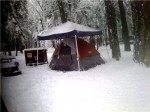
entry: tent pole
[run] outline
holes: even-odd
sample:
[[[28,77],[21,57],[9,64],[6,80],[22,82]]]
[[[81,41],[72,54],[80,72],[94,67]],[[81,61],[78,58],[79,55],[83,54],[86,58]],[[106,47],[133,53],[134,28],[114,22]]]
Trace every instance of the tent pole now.
[[[37,40],[37,67],[38,65],[38,38]]]
[[[77,36],[75,34],[75,38],[76,48],[77,55],[78,67],[78,71],[80,71],[80,65],[79,56],[78,45],[77,40]]]

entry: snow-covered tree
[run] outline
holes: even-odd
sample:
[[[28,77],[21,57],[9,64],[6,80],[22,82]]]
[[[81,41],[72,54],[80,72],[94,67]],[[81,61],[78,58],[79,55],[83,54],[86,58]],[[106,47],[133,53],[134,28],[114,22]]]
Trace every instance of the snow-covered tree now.
[[[15,51],[21,50],[23,46],[23,42],[26,38],[28,36],[27,34],[28,32],[26,24],[27,24],[27,18],[26,1],[1,1],[1,6],[2,12],[1,10],[2,18],[2,48],[4,48],[3,51],[8,51],[10,56],[11,54],[10,50],[17,50]],[[17,51],[16,54],[17,56]]]

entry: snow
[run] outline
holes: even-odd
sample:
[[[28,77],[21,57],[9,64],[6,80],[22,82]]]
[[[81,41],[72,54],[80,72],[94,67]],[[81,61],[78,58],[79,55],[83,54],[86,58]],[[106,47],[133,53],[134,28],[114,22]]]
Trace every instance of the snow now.
[[[46,50],[46,48],[27,48],[29,49],[24,49],[24,51],[28,51],[41,50]]]
[[[109,59],[107,52],[106,47],[100,47],[99,51],[106,62],[106,64],[100,65],[87,71],[83,71],[81,72],[77,71],[65,72],[59,71],[55,71],[50,69],[47,64],[37,66],[30,67],[25,65],[25,58],[23,54],[19,54],[15,59],[20,62],[20,69],[23,74],[21,75],[10,77],[2,77],[2,96],[7,107],[9,112],[150,112],[150,69],[144,66],[134,62],[132,58],[134,53],[128,52],[123,51],[123,46],[121,46],[122,57],[119,62],[113,59]],[[47,50],[49,59],[50,60],[51,53],[55,50],[51,48]],[[111,53],[108,47],[109,56]]]
[[[13,63],[4,63],[0,66],[3,68],[6,68],[15,67],[17,66]]]
[[[10,60],[15,59],[15,56],[7,56],[3,54],[0,54],[0,59],[3,60]]]
[[[69,21],[65,23],[58,26],[52,28],[48,28],[45,30],[41,32],[40,32],[38,36],[45,36],[57,34],[68,33],[73,31],[77,31],[90,32],[96,32],[100,31],[93,28],[88,27],[83,25],[77,24]]]

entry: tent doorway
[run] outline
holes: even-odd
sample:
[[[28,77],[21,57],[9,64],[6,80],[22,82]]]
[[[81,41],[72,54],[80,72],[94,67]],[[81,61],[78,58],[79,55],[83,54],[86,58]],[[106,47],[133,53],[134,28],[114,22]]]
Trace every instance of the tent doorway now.
[[[62,46],[60,50],[59,57],[63,63],[63,66],[69,67],[72,63],[73,61],[72,60],[71,51],[71,47],[70,47],[67,45],[62,44]]]
[[[55,51],[53,55],[53,58],[51,62],[50,67],[53,67],[51,68],[55,70],[70,71],[70,66],[71,66],[73,62],[71,52],[71,47],[67,45],[63,44],[65,43],[60,43],[62,44],[57,48],[56,47]]]

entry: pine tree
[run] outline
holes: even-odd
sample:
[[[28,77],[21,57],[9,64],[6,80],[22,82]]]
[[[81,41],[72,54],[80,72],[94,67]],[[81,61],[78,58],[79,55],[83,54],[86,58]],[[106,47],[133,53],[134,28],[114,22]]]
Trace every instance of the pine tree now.
[[[123,2],[123,0],[118,0],[118,2],[120,13],[122,28],[122,36],[124,41],[125,51],[131,51],[130,44],[130,39],[128,29],[126,17],[126,14]]]
[[[121,57],[119,44],[117,32],[116,17],[115,10],[113,2],[109,0],[110,1],[104,1],[105,3],[106,15],[107,21],[108,31],[110,43],[112,51],[112,58],[116,58],[114,59],[119,60],[120,56]]]
[[[2,29],[1,36],[2,36],[1,40],[2,46],[1,44],[2,49],[1,50],[5,52],[8,51],[8,54],[11,55],[11,53],[10,44],[11,44],[9,40],[10,40],[9,37],[9,31],[7,29],[8,22],[9,16],[12,12],[11,7],[10,9],[11,5],[10,2],[6,1],[1,1],[1,31]]]
[[[64,7],[64,2],[61,0],[57,0],[57,2],[59,9],[61,19],[62,23],[66,22],[67,20],[67,16],[64,8],[65,6]]]
[[[134,60],[135,60],[140,63],[144,63],[146,66],[150,66],[150,13],[149,15],[150,7],[150,1],[132,1],[131,3],[132,11],[132,15],[134,30],[134,34],[135,36],[134,41],[135,39],[134,48]]]
[[[8,51],[9,55],[11,55],[11,50],[15,50],[16,48],[16,51],[19,50],[20,47],[22,43],[21,43],[23,38],[24,39],[25,39],[24,34],[23,28],[21,27],[25,26],[26,23],[25,22],[27,16],[25,5],[26,5],[26,1],[1,1],[2,18],[2,22],[1,22],[3,27],[2,28],[2,43],[4,43],[2,46],[5,50]],[[3,45],[5,45],[7,46],[3,46]],[[17,56],[17,51],[16,54]]]

